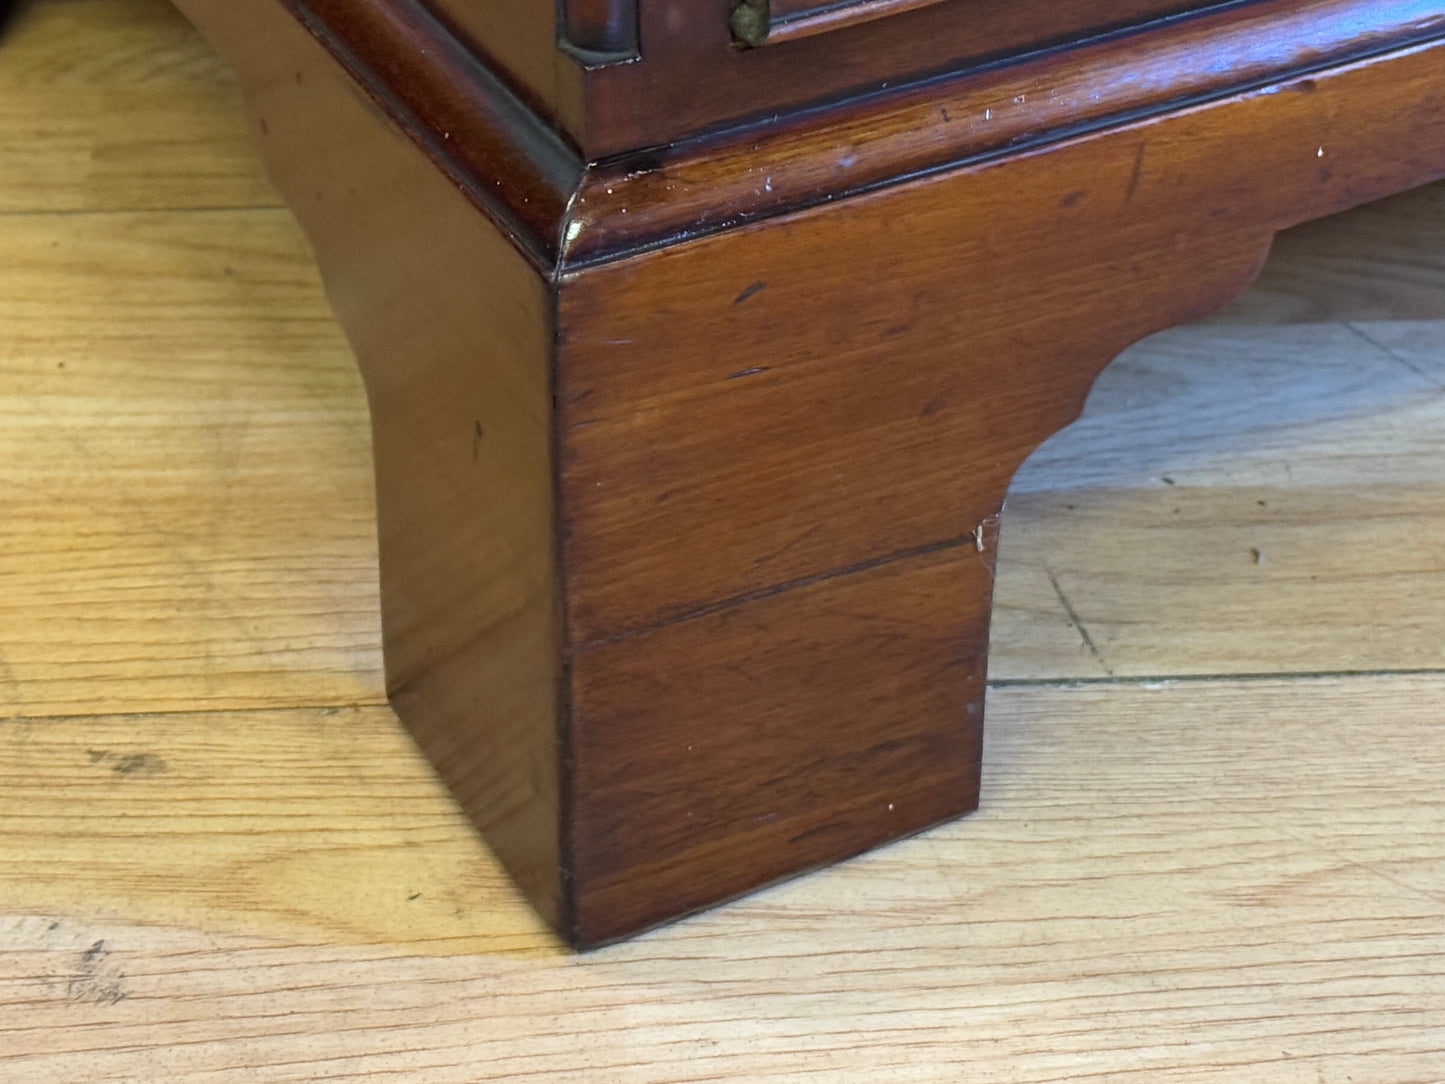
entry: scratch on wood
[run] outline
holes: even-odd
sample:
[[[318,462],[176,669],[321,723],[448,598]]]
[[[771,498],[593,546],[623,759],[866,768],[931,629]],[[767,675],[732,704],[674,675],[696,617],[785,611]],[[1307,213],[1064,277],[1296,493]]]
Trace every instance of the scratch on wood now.
[[[1063,591],[1055,574],[1046,567],[1045,572],[1054,590],[1072,625],[1080,635],[1084,644],[1108,676],[1114,677],[1114,672],[1104,659],[1096,644],[1069,600]]]
[[[112,768],[113,773],[124,775],[154,775],[163,774],[166,770],[166,763],[163,758],[150,753],[140,753],[121,756],[116,761]]]
[[[70,975],[66,984],[66,994],[72,1001],[100,1005],[114,1005],[129,996],[123,985],[124,975],[105,973],[104,968],[109,953],[105,940],[96,941],[79,956],[74,972]]]
[[[847,825],[841,822],[830,822],[812,828],[787,839],[790,846],[818,836],[846,829]]]
[[[758,567],[770,562],[789,551],[815,533],[820,529],[821,525],[815,525],[794,538],[779,549],[757,559],[754,563],[754,567]]]
[[[725,611],[745,604],[843,577],[857,574],[897,562],[974,544],[974,533],[970,531],[963,535],[892,552],[845,566],[799,577],[706,604],[679,608],[653,622],[634,628],[582,642],[571,648],[574,654],[601,648],[655,632],[672,625]]]
[[[167,763],[162,757],[148,752],[125,754],[118,753],[107,750],[87,749],[86,754],[91,765],[103,765],[109,768],[113,773],[125,776],[153,776],[163,774],[167,771]]]
[[[758,293],[766,287],[766,282],[762,281],[755,281],[742,290],[733,301],[734,305],[741,304]]]
[[[1126,205],[1132,203],[1140,184],[1147,151],[1147,142],[1139,146],[1128,185],[1125,200]]]

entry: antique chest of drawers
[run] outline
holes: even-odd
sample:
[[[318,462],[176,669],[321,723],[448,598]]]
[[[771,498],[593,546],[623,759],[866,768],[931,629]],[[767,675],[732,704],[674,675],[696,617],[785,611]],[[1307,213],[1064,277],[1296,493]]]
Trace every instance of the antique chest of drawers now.
[[[357,352],[373,411],[388,689],[399,714],[535,905],[576,945],[596,945],[959,815],[976,806],[993,565],[1004,490],[1029,450],[1075,417],[1095,375],[1126,344],[1219,306],[1251,280],[1278,229],[1445,175],[1445,4],[1405,0],[841,0],[177,0],[242,74],[258,138],[275,178],[313,239],[332,300]]]

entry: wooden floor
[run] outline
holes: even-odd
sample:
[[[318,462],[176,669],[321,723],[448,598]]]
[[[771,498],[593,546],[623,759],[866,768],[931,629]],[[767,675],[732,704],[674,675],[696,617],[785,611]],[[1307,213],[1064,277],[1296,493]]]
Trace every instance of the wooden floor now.
[[[974,817],[608,950],[568,956],[522,904],[399,728],[381,693],[367,423],[360,385],[296,228],[258,172],[231,81],[160,0],[39,0],[0,45],[0,1081],[94,1081],[1001,1081],[1440,1082],[1445,1074],[1445,188],[1425,189],[1282,237],[1260,287],[1212,321],[1143,343],[1105,373],[1082,421],[1036,453],[1010,496],[1000,573],[983,809]]]

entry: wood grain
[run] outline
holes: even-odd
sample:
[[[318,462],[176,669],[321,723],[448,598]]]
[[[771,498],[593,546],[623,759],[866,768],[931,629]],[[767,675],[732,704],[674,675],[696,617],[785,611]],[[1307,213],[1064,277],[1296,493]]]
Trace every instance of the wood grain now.
[[[1309,98],[1317,86],[1313,74],[1442,35],[1445,15],[1431,0],[1412,0],[1382,8],[1352,0],[1273,0],[1167,22],[1129,36],[1109,36],[1074,47],[901,87],[894,91],[773,118],[766,124],[601,163],[586,174],[566,231],[566,261],[575,265],[625,254],[628,248],[690,238],[916,178],[1017,155],[1132,122],[1146,134],[1150,118],[1251,95]],[[1265,100],[1248,112],[1296,111],[1308,129],[1313,102],[1285,106]],[[1428,116],[1434,108],[1428,86],[1401,99]],[[1102,195],[1085,187],[1072,195],[1075,200]],[[1201,144],[1216,138],[1201,130],[1190,135]],[[1166,135],[1152,149],[1168,152]],[[1372,93],[1363,84],[1352,91],[1365,97]]]
[[[550,275],[886,188],[1061,144],[1086,135],[1239,99],[1312,95],[1316,73],[1327,72],[1338,99],[1341,70],[1445,36],[1445,16],[1428,0],[1409,0],[1385,8],[1358,0],[1272,0],[1144,23],[1129,33],[1086,37],[1069,48],[1038,51],[1011,63],[974,65],[861,95],[711,134],[673,132],[674,142],[625,144],[600,157],[585,141],[578,149],[549,124],[547,109],[515,88],[422,0],[281,0],[353,81],[544,273]],[[1418,75],[1392,125],[1419,129],[1438,109],[1427,80]],[[1305,104],[1253,103],[1253,113],[1294,111],[1324,145],[1313,100]],[[1379,93],[1378,78],[1356,73],[1349,94],[1363,101]],[[1335,153],[1351,154],[1351,137],[1332,134]],[[253,30],[268,15],[245,14]],[[767,87],[754,87],[756,100],[766,100]],[[608,92],[594,87],[592,97],[605,102]]]
[[[573,658],[570,798],[577,937],[584,945],[604,942],[968,812],[976,806],[996,522],[989,523],[976,546],[974,540],[809,584],[583,652]]]
[[[364,403],[354,365],[323,302],[308,250],[284,211],[239,211],[9,216],[0,227],[0,485],[5,493],[3,590],[0,594],[0,687],[7,714],[40,715],[84,711],[187,710],[210,704],[290,705],[379,700],[374,520]],[[280,624],[266,620],[274,599],[290,599],[290,617]]]
[[[367,388],[372,425],[386,685],[394,705],[498,855],[556,926],[567,926],[567,855],[561,851],[561,604],[557,588],[552,460],[551,299],[543,276],[407,134],[366,101],[345,71],[281,5],[269,4],[242,12],[209,0],[187,0],[181,5],[238,67],[267,163],[316,248],[329,297],[350,339]]]
[[[1444,505],[1441,320],[1445,313],[1443,189],[1427,187],[1281,235],[1260,281],[1234,304],[1199,325],[1165,332],[1126,352],[1100,377],[1080,421],[1044,444],[1014,477],[1002,540],[990,669],[996,679],[1022,679],[1164,673],[1310,672],[1330,658],[1332,669],[1387,671],[1445,666],[1445,599],[1441,595],[1436,518]],[[1060,615],[1060,599],[1067,599],[1074,616]]]
[[[10,724],[0,730],[8,764],[25,767],[2,791],[6,805],[38,815],[5,817],[0,1071],[13,1080],[201,1079],[470,1081],[911,1080],[1105,1081],[1136,1074],[1163,1081],[1436,1081],[1445,1020],[1445,847],[1438,707],[1445,685],[1438,677],[1003,690],[991,696],[984,807],[976,816],[646,937],[581,957],[537,955],[503,882],[481,874],[461,821],[448,817],[423,768],[374,717],[292,718],[218,733],[203,719],[69,722],[44,734]],[[161,755],[167,773],[121,775],[85,747]],[[237,769],[232,787],[218,790],[212,769]],[[167,840],[147,874],[154,849],[135,828]],[[30,857],[46,856],[48,878],[34,877]]]
[[[1077,432],[1087,440],[1041,450],[1008,504],[993,663],[1008,675],[1067,679],[1056,686],[993,688],[985,749],[985,803],[978,815],[637,940],[582,957],[552,955],[536,921],[449,804],[387,710],[321,683],[325,709],[248,710],[259,681],[274,680],[274,657],[221,659],[235,694],[162,715],[95,715],[179,701],[172,689],[148,701],[143,680],[186,659],[187,636],[130,643],[136,655],[124,697],[92,682],[70,718],[16,719],[15,700],[0,697],[0,1080],[1154,1080],[1435,1084],[1445,1029],[1445,841],[1441,841],[1440,675],[1282,676],[1263,681],[1185,674],[1209,627],[1218,582],[1239,568],[1240,547],[1201,528],[1230,530],[1260,476],[1283,462],[1308,482],[1294,489],[1298,573],[1281,578],[1254,620],[1218,634],[1248,671],[1354,669],[1349,637],[1370,641],[1373,667],[1438,645],[1425,581],[1367,608],[1375,585],[1345,572],[1359,463],[1377,503],[1399,498],[1399,532],[1374,549],[1385,569],[1445,534],[1426,456],[1445,427],[1445,400],[1406,396],[1370,346],[1308,325],[1347,318],[1424,372],[1441,373],[1441,189],[1426,189],[1281,236],[1258,288],[1193,337],[1146,344],[1105,374]],[[82,318],[53,282],[75,283],[72,216],[38,216],[27,247],[26,352],[45,344],[75,373],[69,400],[109,405],[117,453],[148,447],[144,419],[115,408],[139,359],[168,359],[177,342],[207,341],[229,395],[263,404],[277,382],[306,381],[315,410],[365,439],[364,401],[347,364],[298,335],[287,313],[324,304],[299,235],[238,215],[91,216],[82,222],[92,236],[113,229],[170,231],[144,251],[163,270],[173,240],[182,251],[234,246],[225,280],[286,283],[262,302],[128,305],[107,310],[114,324],[68,340],[64,327]],[[1118,500],[1174,494],[1159,477],[1189,470],[1191,520],[1161,512],[1147,552],[1182,555],[1183,589],[1162,610],[1122,582],[1098,599],[1123,623],[1145,609],[1163,681],[1068,681],[1079,673],[1077,632],[1046,581],[1046,597],[1031,598],[1019,562],[1069,553],[1077,576],[1138,542],[1092,528],[1087,545],[1072,547],[1070,517],[1083,487],[1079,467],[1096,456],[1119,470],[1083,474],[1088,490]],[[233,472],[224,453],[241,420],[234,411],[208,412],[211,383],[145,380],[194,423],[169,431],[197,471],[194,493],[233,491],[233,502],[271,505],[264,548],[284,552],[297,522],[368,498],[366,467],[328,439],[285,460],[295,478]],[[91,513],[85,503],[27,499],[11,471],[0,484],[0,538],[30,531],[34,544],[0,556],[8,606],[0,638],[52,622]],[[281,639],[294,628],[296,581],[265,583],[224,562],[204,563],[225,538],[194,540],[201,562],[167,564],[166,539],[187,538],[184,518],[127,521],[125,535],[157,580],[206,604],[176,616],[203,643],[207,620],[248,598],[250,628]],[[2,432],[26,420],[31,441],[68,423],[42,372],[10,384]],[[1166,431],[1174,388],[1225,429],[1212,445],[1196,428],[1176,460]],[[305,566],[372,545],[373,527],[359,514],[337,515]],[[236,123],[238,105],[177,91],[168,99],[176,128]],[[95,98],[37,86],[6,100],[18,117],[95,109]],[[110,23],[82,22],[74,34],[0,44],[0,73],[21,45],[105,52]],[[141,507],[156,498],[156,476],[99,474],[83,487]],[[138,274],[109,241],[84,263],[114,286]],[[1134,457],[1094,411],[1125,412],[1151,450]],[[91,602],[87,620],[125,622],[135,593],[120,590]],[[309,627],[319,646],[348,653],[350,619]],[[1290,387],[1325,385],[1308,395],[1307,409],[1270,434]],[[1337,604],[1301,628],[1299,592],[1330,592]],[[64,632],[78,668],[105,655],[74,625]],[[1231,467],[1226,445],[1248,433],[1271,450]],[[379,697],[375,602],[364,700]],[[154,15],[153,0],[112,0],[117,21]],[[0,327],[0,355],[13,373],[13,307]],[[96,177],[87,200],[111,201],[117,176]],[[1279,393],[1244,398],[1256,349],[1257,381]],[[207,283],[197,262],[166,284]],[[202,147],[192,168],[199,185],[213,174]],[[254,356],[286,357],[290,375],[272,372]]]
[[[194,32],[171,6],[159,3],[118,5],[107,0],[67,0],[63,3],[28,3],[7,29],[0,66],[0,212],[163,209],[278,206],[281,201],[263,177],[244,118],[234,109],[234,81],[217,56],[196,49]],[[185,112],[173,109],[178,96],[197,106]],[[55,101],[56,108],[37,109],[37,102]]]
[[[1097,371],[1138,337],[1214,310],[1247,284],[1275,230],[1445,173],[1445,157],[1430,136],[1444,106],[1434,88],[1441,45],[1397,52],[1388,66],[1346,66],[1301,86],[1288,83],[1059,145],[1043,170],[1030,154],[998,159],[578,272],[568,277],[560,299],[559,416],[571,636],[582,645],[806,576],[957,537],[994,512],[1014,468],[1042,440],[1074,418]],[[1395,95],[1394,77],[1404,82],[1394,136],[1386,136],[1372,102]]]
[[[873,148],[887,181],[858,193],[832,175],[836,129],[869,129],[896,96],[773,128],[799,137],[800,176],[825,178],[805,209],[743,200],[718,177],[749,175],[772,146],[741,132],[713,150],[694,187],[674,194],[666,171],[639,171],[662,186],[632,208],[645,231],[600,265],[570,266],[578,159],[411,0],[234,6],[185,0],[180,4],[240,72],[268,162],[311,238],[370,391],[375,438],[385,654],[391,699],[494,847],[566,937],[587,946],[930,824],[973,804],[995,520],[1010,476],[1026,454],[1077,414],[1091,381],[1120,348],[1155,330],[1207,313],[1245,286],[1279,228],[1445,174],[1445,156],[1430,138],[1445,109],[1438,92],[1440,11],[1420,2],[1385,11],[1348,0],[1240,8],[929,86],[928,96],[966,110],[962,126],[909,92]],[[947,551],[970,574],[952,609],[923,609],[915,599],[948,596],[923,572],[897,578],[884,566]],[[685,241],[649,249],[645,229],[674,213],[695,224]],[[704,188],[747,224],[724,229],[691,211]],[[1021,103],[1045,76],[1059,92],[985,123],[993,95]],[[677,736],[705,731],[711,764],[677,755]],[[686,822],[696,809],[718,815],[706,829]],[[1082,625],[1054,574],[1059,603]]]
[[[586,112],[574,134],[593,161],[642,148],[659,148],[698,132],[737,127],[744,121],[775,117],[795,109],[900,86],[908,82],[990,64],[1002,64],[1059,44],[1118,31],[1214,6],[1201,0],[1049,0],[1046,20],[1033,7],[1010,0],[950,0],[762,48],[738,48],[728,19],[734,4],[700,0],[673,0],[671,4],[640,5],[642,61],[593,67],[584,73],[583,90]],[[688,94],[673,93],[680,85],[688,87]]]
[[[389,709],[362,707],[68,717],[6,721],[0,728],[0,816],[8,826],[0,884],[5,914],[79,914],[125,916],[152,925],[185,928],[203,913],[212,929],[259,944],[304,943],[340,945],[432,944],[439,953],[556,953],[559,946],[480,839]]]
[[[881,825],[909,833],[972,800],[957,738],[973,726],[970,665],[986,642],[987,593],[936,612],[917,600],[942,590],[900,578],[890,603],[842,601],[861,583],[934,547],[963,549],[969,532],[998,514],[1008,480],[1028,452],[1076,415],[1095,375],[1125,343],[1216,307],[1247,284],[1277,229],[1445,173],[1439,147],[1438,42],[1398,51],[1373,64],[1349,64],[1051,145],[1045,153],[1014,153],[567,274],[560,289],[558,375],[562,548],[572,660],[571,826],[580,938],[585,944],[777,877],[789,852],[799,868],[850,854]],[[1098,517],[1134,545],[1088,564],[1093,581],[1072,574],[1071,563],[1039,562],[1045,581],[1077,633],[1075,665],[1085,677],[1168,673],[1147,611],[1113,622],[1104,604],[1130,576],[1156,589],[1151,602],[1163,609],[1186,590],[1168,560],[1141,568],[1139,555],[1162,510],[1130,518],[1089,492],[1068,533],[1078,546],[1098,545]],[[1269,589],[1304,560],[1279,511],[1239,550],[1259,572],[1214,588],[1189,668],[1200,674],[1244,670],[1249,651],[1228,648],[1240,625],[1271,606]],[[1392,595],[1430,593],[1442,559],[1426,545],[1398,555],[1399,575],[1381,583],[1369,612],[1389,612]],[[1336,576],[1359,575],[1360,556],[1386,540],[1395,512],[1363,502],[1347,528],[1359,545],[1331,550]],[[1440,385],[1364,343],[1428,408]],[[1187,421],[1158,416],[1173,441],[1218,417],[1175,398]],[[1340,626],[1361,607],[1304,590],[1310,609]],[[1147,452],[1134,418],[1101,419],[1119,448]],[[1406,101],[1386,136],[1377,103]],[[1334,381],[1354,388],[1357,365],[1341,361]],[[814,660],[821,642],[843,666],[827,671]],[[1268,389],[1235,377],[1231,397]],[[893,631],[887,651],[868,640],[878,626]],[[1212,524],[1181,514],[1181,522],[1206,538]],[[916,781],[898,806],[889,797],[907,775]],[[1307,414],[1315,398],[1294,388],[1291,401]],[[1439,650],[1394,666],[1427,669]],[[1294,506],[1271,491],[1254,508]],[[1122,83],[1139,73],[1111,53]],[[1321,15],[1329,40],[1344,10]],[[885,786],[857,767],[877,762]],[[820,589],[840,600],[814,607]]]

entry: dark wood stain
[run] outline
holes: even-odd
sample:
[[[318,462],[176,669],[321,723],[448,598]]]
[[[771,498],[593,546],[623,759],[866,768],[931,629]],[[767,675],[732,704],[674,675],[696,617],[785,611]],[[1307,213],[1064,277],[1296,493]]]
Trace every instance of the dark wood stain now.
[[[268,165],[316,248],[330,297],[357,355],[372,412],[387,686],[398,712],[498,855],[547,918],[564,929],[569,922],[559,838],[560,766],[557,759],[560,611],[555,562],[551,442],[552,389],[547,364],[553,341],[547,280],[501,226],[398,125],[388,120],[331,54],[275,0],[241,6],[226,0],[186,0],[180,5],[240,71],[252,115],[268,117],[271,133],[262,146]],[[549,187],[537,180],[537,201],[545,204]],[[297,198],[320,190],[328,199]]]
[[[755,49],[737,48],[712,0],[639,7],[643,59],[586,66],[540,42],[546,20],[520,0],[515,31],[461,3],[408,0],[177,0],[242,71],[272,170],[315,244],[333,300],[357,352],[373,410],[388,686],[397,711],[537,907],[576,945],[599,944],[929,826],[975,806],[997,517],[1013,470],[1038,443],[1074,418],[1101,367],[1140,336],[1209,312],[1250,282],[1278,229],[1445,175],[1445,11],[1422,0],[1262,0],[1244,5],[1059,0],[1043,22],[1032,4],[950,0]],[[616,5],[576,8],[604,34]],[[748,115],[767,121],[694,138],[707,127]],[[1009,63],[968,63],[1032,50]]]

